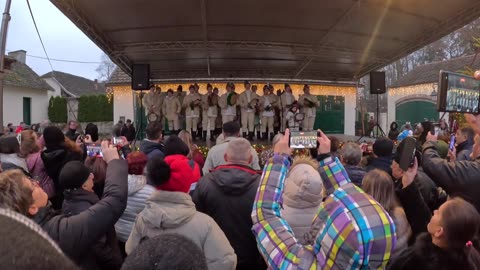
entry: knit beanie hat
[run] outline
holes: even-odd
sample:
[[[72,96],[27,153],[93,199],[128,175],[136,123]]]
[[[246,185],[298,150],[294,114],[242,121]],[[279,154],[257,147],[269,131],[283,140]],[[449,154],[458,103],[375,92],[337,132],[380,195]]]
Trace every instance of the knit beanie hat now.
[[[208,269],[205,256],[199,247],[191,240],[179,234],[161,234],[158,236],[144,240],[139,245],[126,259],[121,269],[146,269],[159,270],[163,269],[180,270],[206,270]]]
[[[302,157],[298,159],[296,158],[290,170],[287,178],[285,182],[285,187],[283,195],[284,203],[285,205],[296,208],[308,208],[317,206],[321,203],[322,199],[323,182],[317,170],[318,166],[318,161],[315,165],[309,164],[307,158]]]
[[[49,237],[45,231],[32,220],[27,217],[13,211],[5,209],[0,209],[0,234],[5,244],[0,245],[0,264],[3,269],[28,269],[32,270],[41,269],[78,269],[70,259],[65,256],[55,242]]]
[[[440,141],[437,142],[437,150],[439,155],[442,159],[446,159],[448,154],[449,146],[446,142],[440,140]]]
[[[81,188],[84,183],[86,182],[91,172],[82,162],[78,161],[71,161],[65,164],[59,175],[59,183],[62,188],[67,189],[72,189]]]
[[[170,175],[169,180],[156,188],[167,191],[180,192],[188,193],[190,190],[191,184],[195,182],[195,179],[193,169],[188,158],[182,155],[171,155],[165,157],[164,161],[169,165],[170,169]]]
[[[391,157],[393,150],[394,145],[393,141],[386,137],[380,137],[382,138],[378,138],[373,145],[373,151],[376,156],[381,157],[389,156]]]
[[[65,141],[65,137],[62,131],[58,128],[53,126],[48,126],[50,127],[46,127],[43,133],[43,137],[45,142],[46,147],[49,148],[56,146],[63,145]]]

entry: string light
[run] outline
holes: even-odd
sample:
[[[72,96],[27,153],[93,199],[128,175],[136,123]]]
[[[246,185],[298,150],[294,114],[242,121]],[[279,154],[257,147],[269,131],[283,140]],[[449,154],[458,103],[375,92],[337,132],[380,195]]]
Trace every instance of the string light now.
[[[357,89],[353,86],[340,86],[318,85],[310,85],[310,93],[313,95],[338,96],[342,96],[348,99],[356,100]],[[127,96],[132,96],[133,94],[140,95],[140,91],[132,91],[130,86],[125,85],[123,86],[112,86],[107,89],[107,97],[109,100],[115,100],[122,99]],[[176,91],[178,85],[182,85],[184,92],[188,93],[188,88],[191,84],[156,84],[156,86],[161,88],[163,93],[170,89]],[[303,84],[291,84],[292,93],[297,99],[303,92]],[[218,87],[220,96],[226,92],[225,87],[225,83],[210,83],[214,88]],[[245,89],[243,83],[235,83],[235,91],[240,94]],[[207,83],[198,83],[200,88],[199,90],[201,94],[206,94]],[[263,95],[263,84],[256,84],[258,87],[257,94]],[[279,89],[284,89],[284,84],[273,84],[275,91]]]
[[[426,84],[422,84],[403,87],[393,88],[389,89],[388,94],[391,97],[399,97],[415,95],[425,95],[430,96],[433,91],[438,91],[437,88],[437,83],[428,83]]]

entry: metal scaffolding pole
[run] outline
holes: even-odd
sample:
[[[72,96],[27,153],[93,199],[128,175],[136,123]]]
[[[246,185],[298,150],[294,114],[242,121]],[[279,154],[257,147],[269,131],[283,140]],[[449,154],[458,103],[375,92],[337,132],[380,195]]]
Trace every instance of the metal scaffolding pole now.
[[[5,54],[6,48],[6,44],[8,25],[11,18],[10,13],[9,14],[11,4],[11,0],[7,0],[5,5],[0,32],[0,126],[1,128],[0,133],[3,133],[3,129],[4,125],[3,120],[3,97],[4,79],[5,75],[4,70]]]

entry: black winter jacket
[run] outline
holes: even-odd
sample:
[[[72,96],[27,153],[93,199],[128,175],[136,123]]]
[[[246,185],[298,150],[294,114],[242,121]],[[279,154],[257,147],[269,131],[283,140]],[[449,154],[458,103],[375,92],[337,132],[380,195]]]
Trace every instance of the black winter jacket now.
[[[114,227],[112,226],[94,245],[88,252],[81,257],[77,263],[84,269],[102,269],[109,270],[120,269],[123,262],[121,251],[120,251]],[[89,192],[82,189],[77,189],[73,190],[64,190],[64,200],[62,209],[62,213],[66,216],[73,216],[81,213],[97,203],[99,200],[98,196],[93,192]]]
[[[438,186],[444,189],[449,196],[459,196],[473,204],[479,212],[480,210],[480,158],[473,161],[461,161],[449,162],[439,157],[436,147],[436,143],[428,142],[423,146],[423,169],[435,182]]]
[[[396,194],[405,212],[408,221],[412,230],[412,235],[409,240],[409,244],[413,244],[418,235],[422,233],[427,232],[427,226],[432,216],[432,212],[430,210],[418,188],[416,183],[414,182],[407,187],[403,188],[402,184],[398,185],[396,190]]]
[[[237,269],[267,269],[263,259],[258,251],[255,238],[251,231],[252,226],[251,211],[259,184],[261,173],[252,169],[247,166],[230,164],[218,166],[199,180],[195,191],[192,197],[198,211],[200,211],[212,217],[223,231],[237,254]]]
[[[126,137],[129,142],[133,141],[135,139],[136,131],[135,127],[132,125],[129,126],[129,127],[126,125],[122,128],[121,135]]]
[[[54,183],[55,187],[55,197],[51,199],[54,209],[60,209],[62,205],[63,199],[63,188],[59,184],[59,180],[58,180],[60,172],[64,165],[69,162],[74,160],[83,162],[84,160],[83,155],[79,153],[65,150],[64,148],[55,148],[47,149],[41,153],[41,157],[45,167],[47,173]]]
[[[424,233],[418,237],[414,245],[400,253],[397,257],[393,258],[387,268],[389,270],[415,270],[419,269],[426,270],[453,270],[458,269],[467,270],[472,269],[468,266],[466,257],[462,254],[458,256],[453,256],[451,251],[442,249],[432,243],[432,239],[428,233]]]
[[[123,213],[126,207],[128,183],[128,167],[126,161],[122,160],[113,160],[108,165],[103,198],[94,205],[77,215],[71,216],[64,215],[56,211],[49,206],[42,208],[33,218],[49,235],[55,241],[56,241],[65,254],[73,260],[78,262],[110,228],[112,228]]]
[[[366,169],[366,173],[372,170],[377,169],[387,172],[390,176],[392,173],[391,167],[393,159],[393,154],[392,156],[386,157],[378,157],[369,159],[368,162]]]

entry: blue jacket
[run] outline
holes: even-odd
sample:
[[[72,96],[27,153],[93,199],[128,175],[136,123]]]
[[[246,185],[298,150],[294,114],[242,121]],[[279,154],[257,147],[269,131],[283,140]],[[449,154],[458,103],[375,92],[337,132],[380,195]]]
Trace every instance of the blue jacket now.
[[[156,157],[165,158],[164,150],[164,146],[163,144],[147,140],[143,140],[141,143],[140,147],[140,151],[146,154],[149,160],[150,158]]]

